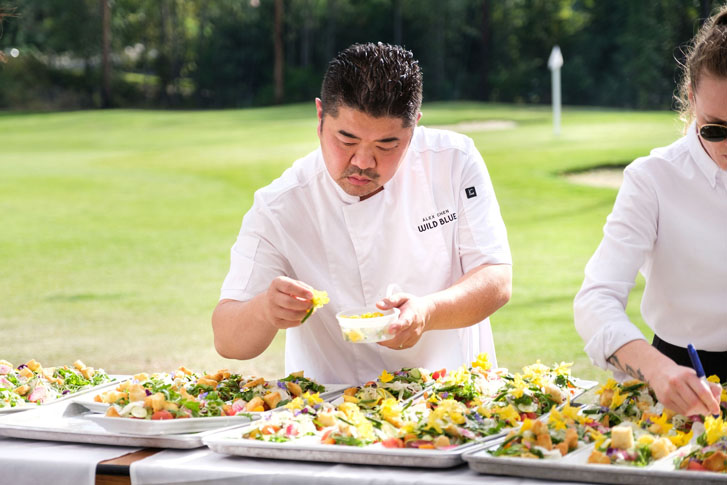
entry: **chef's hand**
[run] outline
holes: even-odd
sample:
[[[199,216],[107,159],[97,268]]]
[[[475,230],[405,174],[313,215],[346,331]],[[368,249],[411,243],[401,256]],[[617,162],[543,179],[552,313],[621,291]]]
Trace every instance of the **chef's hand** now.
[[[720,406],[721,386],[710,382],[706,383],[697,377],[696,373],[692,368],[678,365],[672,361],[671,364],[659,366],[648,379],[657,396],[658,400],[666,407],[682,415],[689,416],[699,414],[703,415],[720,414]]]
[[[397,293],[389,297],[383,299],[377,303],[377,307],[382,310],[387,310],[393,308],[399,308],[400,312],[398,319],[390,326],[389,333],[393,335],[391,339],[379,342],[380,345],[396,350],[408,349],[413,346],[418,342],[426,328],[429,319],[430,305],[427,299],[418,297],[405,293]]]
[[[265,303],[264,308],[267,322],[277,329],[284,329],[299,326],[310,308],[312,304],[313,292],[311,287],[303,282],[286,277],[281,276],[274,278],[264,296]]]

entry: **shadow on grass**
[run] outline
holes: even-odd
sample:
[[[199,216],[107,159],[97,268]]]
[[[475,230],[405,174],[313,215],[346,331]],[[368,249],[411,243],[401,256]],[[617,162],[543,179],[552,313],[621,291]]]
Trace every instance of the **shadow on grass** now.
[[[582,167],[573,168],[563,171],[556,172],[555,175],[560,176],[565,176],[585,173],[597,170],[618,170],[623,171],[632,161],[626,162],[617,162],[605,163],[601,164]]]

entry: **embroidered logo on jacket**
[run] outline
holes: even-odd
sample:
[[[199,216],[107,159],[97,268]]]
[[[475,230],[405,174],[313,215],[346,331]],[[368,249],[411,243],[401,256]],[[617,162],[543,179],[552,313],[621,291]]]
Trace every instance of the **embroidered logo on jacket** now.
[[[466,196],[468,199],[473,198],[477,196],[476,190],[474,186],[473,186],[465,189]]]
[[[437,227],[442,226],[457,219],[457,212],[451,212],[447,209],[433,214],[426,217],[422,218],[422,224],[417,226],[419,232],[424,232],[430,229],[433,229]]]

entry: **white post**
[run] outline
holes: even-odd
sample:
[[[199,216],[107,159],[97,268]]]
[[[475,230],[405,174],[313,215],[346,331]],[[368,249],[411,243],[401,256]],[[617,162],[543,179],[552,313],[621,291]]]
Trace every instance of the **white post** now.
[[[561,113],[561,93],[560,70],[563,64],[563,57],[560,48],[556,44],[552,50],[548,62],[548,67],[551,71],[552,85],[553,122],[553,132],[556,136],[560,135]]]

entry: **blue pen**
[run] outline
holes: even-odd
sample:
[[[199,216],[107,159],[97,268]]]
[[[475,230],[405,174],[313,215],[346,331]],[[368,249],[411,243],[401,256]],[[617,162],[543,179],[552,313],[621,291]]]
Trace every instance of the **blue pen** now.
[[[704,370],[697,352],[694,346],[690,342],[687,346],[688,353],[693,367],[697,374],[697,377],[706,381],[705,374]]]
[[[704,382],[709,390],[710,388],[709,384],[705,376],[705,373],[701,361],[695,348],[690,342],[687,346],[687,350],[693,367],[696,373],[698,378]],[[720,416],[718,415],[713,415],[715,418]]]

